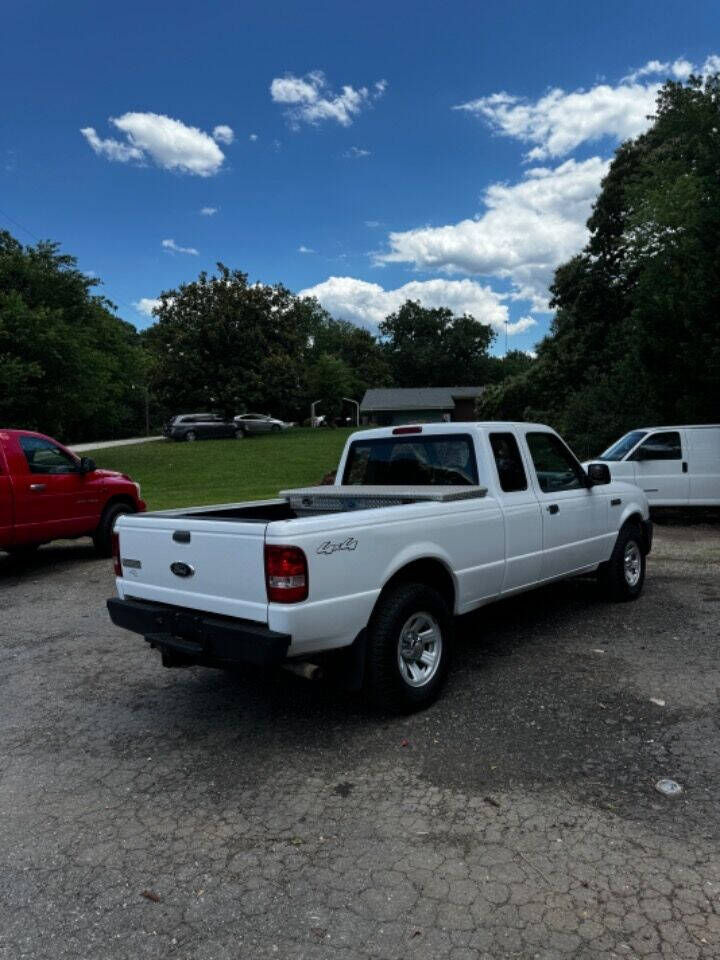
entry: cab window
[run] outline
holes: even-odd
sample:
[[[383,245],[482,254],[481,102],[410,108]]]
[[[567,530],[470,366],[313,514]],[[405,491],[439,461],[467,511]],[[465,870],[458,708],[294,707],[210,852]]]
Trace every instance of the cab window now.
[[[495,462],[501,489],[505,492],[514,492],[527,490],[527,479],[519,448],[515,436],[511,433],[490,433],[489,438]]]
[[[80,470],[77,461],[54,444],[47,440],[38,437],[20,436],[20,443],[28,465],[30,472],[36,474],[55,475],[76,473]]]
[[[550,493],[583,488],[585,484],[582,477],[582,469],[571,453],[556,435],[542,432],[529,432],[526,437],[540,487],[543,492]]]
[[[649,435],[632,455],[631,460],[678,460],[682,459],[681,441],[679,431],[668,431]]]
[[[453,434],[404,437],[376,438],[356,441],[351,445],[345,469],[343,483],[351,485],[475,485],[479,482],[472,440],[469,435]]]

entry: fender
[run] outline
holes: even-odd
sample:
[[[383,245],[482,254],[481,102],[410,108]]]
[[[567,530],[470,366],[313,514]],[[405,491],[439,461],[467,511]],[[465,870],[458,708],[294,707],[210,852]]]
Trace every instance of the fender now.
[[[403,568],[416,561],[432,560],[442,564],[452,581],[453,585],[456,607],[459,594],[459,584],[449,556],[439,545],[431,542],[413,543],[405,548],[393,557],[390,563],[383,572],[381,579],[382,588]]]

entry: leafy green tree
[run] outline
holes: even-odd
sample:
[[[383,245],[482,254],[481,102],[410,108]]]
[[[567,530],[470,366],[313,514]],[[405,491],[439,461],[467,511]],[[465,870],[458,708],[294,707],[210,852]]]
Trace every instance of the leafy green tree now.
[[[385,339],[385,349],[395,384],[400,387],[481,385],[487,383],[491,375],[492,364],[488,351],[495,337],[491,326],[478,321],[469,315],[455,316],[449,308],[428,308],[415,301],[409,300],[380,324],[380,331]]]
[[[529,370],[486,392],[478,405],[481,416],[509,415],[546,420],[562,430],[582,454],[594,455],[611,440],[632,427],[652,423],[704,422],[718,419],[720,388],[720,179],[717,160],[720,150],[720,80],[717,75],[702,80],[692,76],[686,84],[669,82],[659,91],[655,120],[647,132],[618,148],[589,221],[590,238],[585,249],[557,270],[551,293],[556,313],[550,333],[537,348],[538,359]]]
[[[318,416],[325,415],[330,423],[343,412],[343,397],[351,397],[355,376],[349,365],[339,357],[328,354],[321,354],[310,365],[307,374],[308,393],[311,402],[319,401],[316,410]]]
[[[347,321],[334,319],[325,313],[318,312],[318,323],[313,333],[312,357],[316,359],[324,355],[338,358],[350,369],[350,379],[347,384],[346,395],[359,400],[368,388],[386,386],[392,384],[392,376],[388,359],[385,352],[377,339],[367,330]]]
[[[76,268],[76,258],[59,252],[59,244],[47,242],[25,247],[5,231],[0,231],[0,424],[38,430],[70,442],[127,435],[142,428],[144,400],[144,368],[140,343],[135,327],[114,316],[112,303],[91,291],[100,281],[88,278]]]
[[[305,374],[310,354],[313,333],[323,316],[316,301],[297,297],[281,285],[249,284],[246,274],[218,263],[217,275],[200,274],[197,280],[161,294],[156,323],[146,331],[145,340],[152,358],[153,388],[166,412],[212,408],[228,415],[249,410],[269,411],[278,416],[292,417],[304,410],[306,393]]]

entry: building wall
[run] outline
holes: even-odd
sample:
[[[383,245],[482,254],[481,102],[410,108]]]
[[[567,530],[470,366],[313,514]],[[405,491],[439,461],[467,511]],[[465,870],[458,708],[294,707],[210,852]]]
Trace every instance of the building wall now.
[[[475,413],[475,398],[469,398],[467,399],[457,399],[455,402],[455,408],[452,414],[452,420],[463,422],[474,421],[478,418]]]
[[[441,422],[452,418],[452,410],[421,410],[373,412],[369,414],[363,414],[363,421],[366,425],[383,426],[390,426],[428,422]]]

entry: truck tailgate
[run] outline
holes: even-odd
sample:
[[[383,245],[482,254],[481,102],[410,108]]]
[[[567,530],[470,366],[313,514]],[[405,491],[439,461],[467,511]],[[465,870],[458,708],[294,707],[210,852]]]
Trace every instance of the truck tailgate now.
[[[121,515],[115,527],[119,537],[123,576],[116,581],[121,596],[156,601],[259,622],[267,623],[267,599],[264,568],[264,547],[266,523],[213,521],[209,530],[207,521],[149,514]]]

